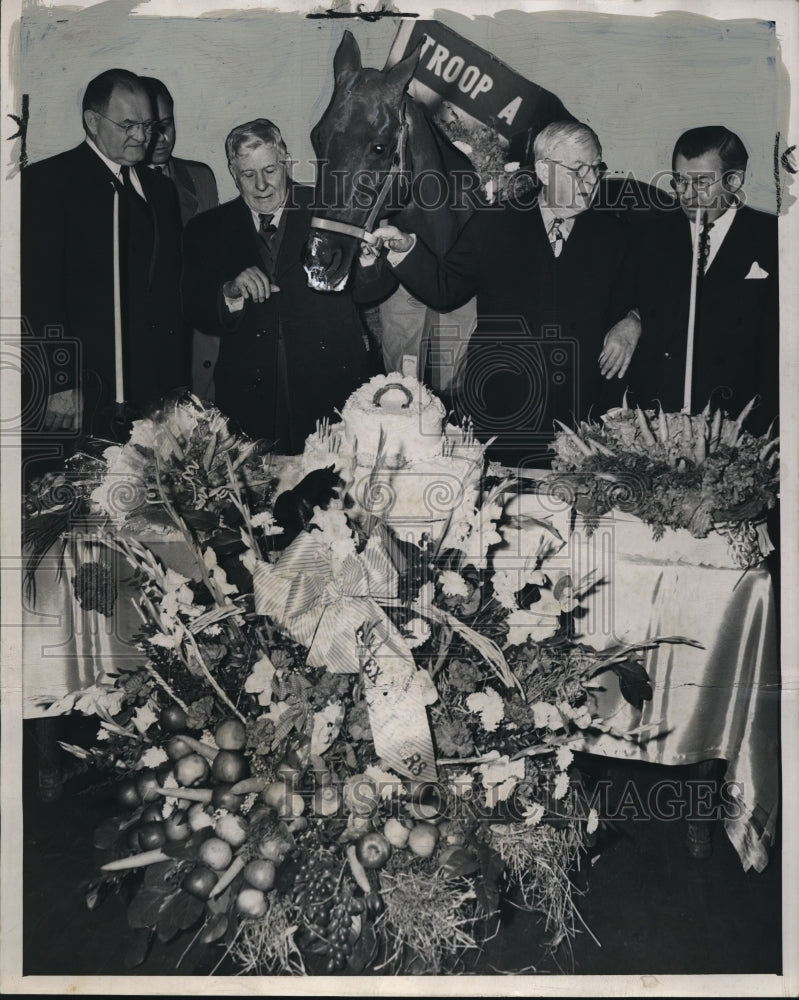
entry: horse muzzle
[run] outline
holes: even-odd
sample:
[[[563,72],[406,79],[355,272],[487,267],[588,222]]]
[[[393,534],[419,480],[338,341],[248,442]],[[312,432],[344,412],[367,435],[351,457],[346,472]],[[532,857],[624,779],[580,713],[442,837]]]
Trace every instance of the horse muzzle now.
[[[357,242],[351,237],[312,228],[303,256],[303,266],[306,271],[308,286],[315,290],[325,292],[339,292],[344,291],[358,246]]]

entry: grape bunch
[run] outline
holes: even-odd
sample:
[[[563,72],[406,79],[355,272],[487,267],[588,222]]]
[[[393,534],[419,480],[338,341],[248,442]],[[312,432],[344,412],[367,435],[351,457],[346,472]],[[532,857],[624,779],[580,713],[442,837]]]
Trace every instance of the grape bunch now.
[[[305,916],[307,928],[313,940],[312,950],[326,956],[326,971],[333,972],[344,970],[358,935],[358,922],[353,919],[364,911],[364,901],[354,896],[349,881],[340,877],[344,862],[334,851],[319,849],[309,855],[302,869],[298,872],[295,882],[295,901]]]

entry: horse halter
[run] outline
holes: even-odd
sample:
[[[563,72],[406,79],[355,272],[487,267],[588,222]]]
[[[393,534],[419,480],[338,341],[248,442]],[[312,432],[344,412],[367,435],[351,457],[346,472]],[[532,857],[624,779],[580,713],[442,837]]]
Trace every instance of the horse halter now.
[[[371,244],[378,242],[371,236],[379,214],[384,204],[395,177],[401,176],[405,169],[407,140],[409,129],[405,114],[405,107],[403,102],[401,120],[397,138],[397,143],[391,167],[387,173],[374,204],[363,227],[359,227],[342,221],[326,219],[316,216],[312,217],[310,224],[311,228],[330,231],[349,236]]]

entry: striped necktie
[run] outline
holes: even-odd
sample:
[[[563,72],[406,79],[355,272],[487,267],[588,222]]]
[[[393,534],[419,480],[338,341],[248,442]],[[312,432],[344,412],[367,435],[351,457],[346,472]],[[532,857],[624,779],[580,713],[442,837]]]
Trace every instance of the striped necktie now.
[[[549,241],[555,258],[561,254],[564,242],[564,238],[561,229],[564,219],[556,217],[553,221],[548,234]]]

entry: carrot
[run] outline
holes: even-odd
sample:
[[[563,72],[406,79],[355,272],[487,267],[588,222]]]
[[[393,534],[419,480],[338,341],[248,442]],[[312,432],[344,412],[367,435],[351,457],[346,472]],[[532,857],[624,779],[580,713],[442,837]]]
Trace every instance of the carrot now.
[[[643,440],[648,447],[652,447],[656,444],[656,440],[649,426],[646,416],[639,406],[636,406],[636,415]]]
[[[153,849],[134,855],[108,862],[100,867],[102,871],[119,871],[133,869],[148,866],[155,863],[171,860],[169,856],[159,849]]]
[[[662,406],[661,407],[658,414],[658,435],[660,442],[665,444],[669,439],[669,435],[668,424]]]
[[[213,898],[221,894],[232,882],[245,866],[246,862],[243,855],[239,855],[233,859],[231,864],[221,876],[211,890],[208,898]]]
[[[757,397],[753,397],[742,410],[736,421],[736,424],[739,430],[743,423],[750,413],[754,406],[757,400]]]
[[[765,444],[762,448],[759,454],[759,458],[761,461],[765,460],[768,455],[772,450],[779,442],[780,437],[778,436],[773,439]]]
[[[590,448],[577,433],[558,420],[554,422],[559,425],[563,431],[574,444],[585,456],[589,457],[593,454]]]
[[[241,780],[233,785],[230,790],[233,794],[240,795],[245,795],[253,792],[257,793],[263,790],[270,782],[264,777],[250,777]]]
[[[212,763],[218,753],[217,749],[206,744],[190,736],[184,734],[180,734],[180,739],[193,749],[196,752],[207,758]]]
[[[718,408],[713,415],[713,417],[710,434],[710,443],[709,450],[712,454],[717,448],[719,443],[722,418],[722,411]]]
[[[212,789],[200,788],[165,788],[157,787],[154,791],[166,797],[172,797],[196,802],[207,803],[211,802],[213,794]]]

